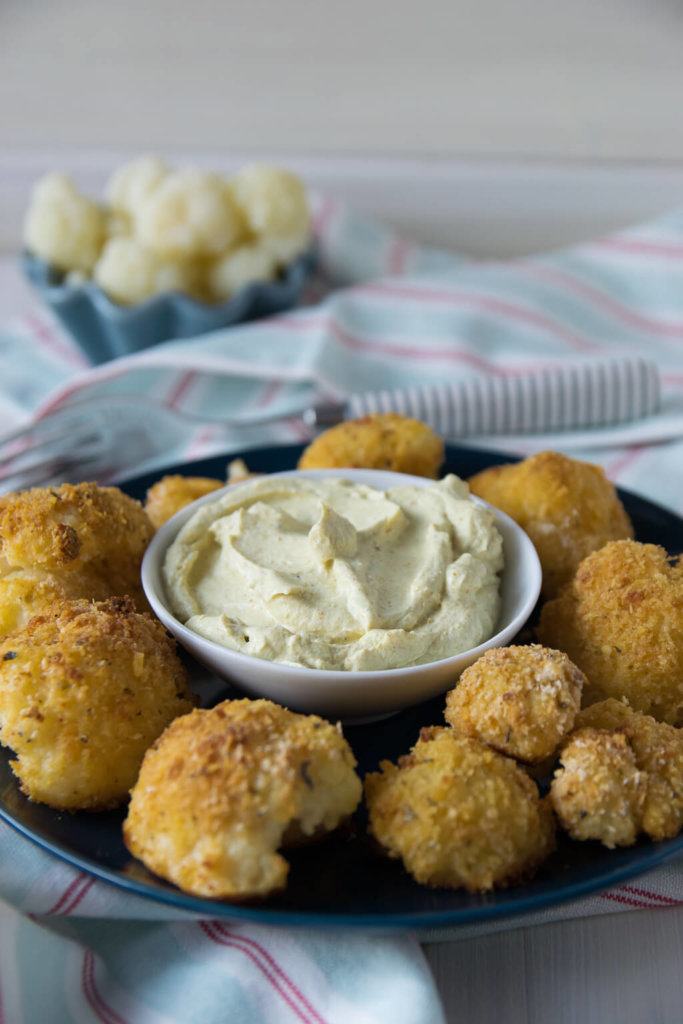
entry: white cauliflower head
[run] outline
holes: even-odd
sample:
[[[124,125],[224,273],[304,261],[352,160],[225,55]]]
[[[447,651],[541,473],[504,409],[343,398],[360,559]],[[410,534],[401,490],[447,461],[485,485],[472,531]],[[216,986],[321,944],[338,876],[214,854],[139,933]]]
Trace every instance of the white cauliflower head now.
[[[305,189],[300,179],[284,169],[262,164],[254,164],[244,168],[232,180],[232,188],[236,199],[245,216],[251,231],[260,236],[297,237],[308,235],[310,228],[310,213]]]
[[[223,180],[219,175],[196,169],[190,169],[168,175],[140,207],[136,219],[137,234],[143,244],[158,253],[168,257],[190,258],[220,255],[235,246],[244,234],[244,222],[239,210]]]
[[[267,235],[262,238],[262,244],[272,255],[277,265],[283,267],[295,259],[308,249],[311,243],[311,236],[308,230],[302,233],[283,236]]]
[[[116,302],[126,304],[138,303],[163,292],[176,291],[191,292],[193,287],[192,271],[182,263],[164,261],[134,238],[119,237],[110,239],[106,244],[93,272],[94,281]]]
[[[253,282],[273,280],[276,272],[276,261],[274,257],[264,245],[259,243],[251,243],[237,248],[218,260],[211,268],[209,274],[209,287],[212,297],[219,301],[227,300],[242,288]]]
[[[105,237],[105,223],[103,211],[94,203],[78,191],[72,181],[65,175],[53,173],[39,180],[35,185],[23,228],[24,243],[29,251],[62,271],[78,270],[87,273],[91,271],[97,259]]]
[[[108,207],[104,211],[105,221],[105,233],[107,239],[114,237],[129,236],[133,234],[133,228],[132,221],[129,215],[122,210],[118,210]]]
[[[107,184],[105,202],[101,207],[80,193],[69,177],[54,172],[36,183],[24,226],[25,246],[64,274],[65,282],[78,286],[90,276],[117,303],[134,305],[162,292],[181,291],[200,301],[223,302],[252,282],[273,280],[279,270],[308,248],[311,235],[310,214],[304,185],[293,173],[260,163],[246,167],[232,179],[197,168],[174,171],[159,157],[143,156],[115,169]]]
[[[105,188],[105,196],[108,204],[115,213],[134,218],[141,207],[166,177],[171,169],[160,159],[153,156],[143,156],[120,167],[112,174]]]

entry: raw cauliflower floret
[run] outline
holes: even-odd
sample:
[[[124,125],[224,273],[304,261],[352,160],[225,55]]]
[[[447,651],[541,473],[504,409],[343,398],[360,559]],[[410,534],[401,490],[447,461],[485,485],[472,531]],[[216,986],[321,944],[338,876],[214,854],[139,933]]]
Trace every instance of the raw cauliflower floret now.
[[[237,202],[244,214],[250,229],[254,234],[272,239],[288,240],[290,246],[292,239],[300,240],[308,236],[310,228],[310,215],[305,188],[299,178],[284,169],[260,164],[254,164],[244,168],[232,179],[232,188]]]
[[[134,234],[132,217],[123,211],[110,208],[105,208],[105,232],[107,240],[116,237],[128,237]]]
[[[311,235],[309,229],[303,232],[280,237],[267,235],[262,237],[262,244],[273,256],[278,266],[285,266],[305,251],[311,243]]]
[[[253,282],[273,280],[276,273],[276,260],[272,253],[262,244],[258,242],[240,246],[217,261],[209,272],[209,285],[212,296],[218,300],[228,299],[245,286]]]
[[[197,169],[187,169],[167,176],[142,205],[136,218],[137,233],[142,243],[160,255],[170,258],[210,257],[219,255],[234,247],[243,237],[245,229],[243,219],[225,183],[219,175]]]
[[[105,188],[105,196],[108,204],[115,213],[134,218],[150,196],[168,175],[170,170],[167,164],[159,158],[151,156],[143,156],[120,167],[112,174]]]
[[[72,270],[67,272],[63,280],[63,283],[74,288],[82,286],[89,281],[89,275],[80,270]]]
[[[24,223],[24,242],[29,251],[48,262],[58,269],[67,272],[73,270],[89,273],[97,260],[105,235],[104,214],[98,206],[78,191],[72,181],[65,175],[53,173],[39,180],[34,188],[30,205]]]
[[[183,264],[164,261],[132,237],[111,238],[106,244],[93,272],[94,281],[115,301],[122,304],[134,304],[161,293],[173,291],[192,291],[191,271]]]

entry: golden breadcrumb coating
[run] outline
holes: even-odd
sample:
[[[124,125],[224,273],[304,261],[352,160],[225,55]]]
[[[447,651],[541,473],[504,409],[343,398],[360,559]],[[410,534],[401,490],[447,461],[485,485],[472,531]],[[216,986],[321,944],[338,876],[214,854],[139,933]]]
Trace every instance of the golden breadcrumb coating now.
[[[556,598],[543,606],[537,633],[540,642],[565,651],[587,676],[590,685],[584,695],[584,704],[608,697],[626,698],[633,708],[674,725],[683,725],[683,559],[670,557],[662,547],[629,540],[611,542],[582,561],[573,579]]]
[[[472,492],[509,515],[524,529],[536,547],[543,570],[542,592],[545,599],[554,596],[565,582],[570,579],[579,563],[585,556],[612,540],[634,537],[633,527],[612,483],[606,477],[601,467],[554,452],[544,451],[519,462],[491,467],[471,477],[468,481]]]
[[[349,467],[388,470],[432,478],[436,478],[444,459],[444,442],[430,427],[419,421],[394,413],[368,415],[339,424],[323,432],[310,443],[299,458],[298,469]]]
[[[554,821],[547,800],[541,800],[535,783],[515,761],[500,754],[479,741],[458,735],[453,729],[442,727],[423,729],[411,753],[399,760],[398,766],[383,760],[379,771],[366,776],[365,789],[371,832],[393,857],[401,858],[406,869],[419,884],[482,891],[528,879],[554,848]]]
[[[57,602],[80,597],[82,588],[82,578],[78,576],[68,577],[62,584],[50,573],[40,570],[21,569],[0,577],[0,638],[25,627],[34,615],[49,612]]]
[[[14,615],[21,622],[29,588],[14,582],[22,575],[30,582],[46,584],[35,588],[35,603],[31,610],[36,613],[47,610],[54,596],[87,598],[99,600],[112,596],[131,595],[140,609],[147,608],[140,581],[140,566],[144,552],[154,532],[152,525],[140,503],[115,487],[101,487],[94,482],[33,489],[0,496],[0,580],[13,580],[2,596],[8,600],[18,598],[20,607],[5,610],[4,617],[10,621]]]
[[[190,711],[196,702],[187,688],[186,673],[175,652],[175,646],[161,625],[146,614],[137,613],[130,599],[117,598],[99,603],[80,601],[60,603],[52,613],[34,617],[27,627],[0,642],[0,741],[16,753],[12,766],[23,790],[33,800],[60,809],[104,809],[124,802],[137,775],[144,752],[175,716]]]
[[[225,481],[211,478],[176,475],[169,475],[162,478],[148,489],[144,507],[155,529],[159,528],[176,513],[199,498],[225,486]]]
[[[362,795],[362,785],[355,771],[355,759],[339,728],[318,717],[297,714],[266,700],[227,700],[210,710],[198,710],[173,722],[146,755],[132,794],[123,837],[130,851],[152,871],[190,893],[203,897],[242,898],[264,895],[285,886],[289,865],[277,850],[291,840],[333,830],[354,811]]]
[[[641,824],[642,831],[656,841],[678,835],[683,822],[683,733],[673,726],[657,721],[650,716],[634,710],[625,702],[611,698],[582,710],[577,718],[577,726],[603,730],[624,735],[628,741],[635,758],[637,768],[645,777],[645,794]]]
[[[447,694],[445,718],[460,734],[477,738],[503,753],[528,763],[537,764],[552,756],[562,740],[571,730],[580,707],[582,690],[586,681],[584,675],[563,652],[533,644],[491,649],[463,672],[456,687]]]
[[[583,708],[576,717],[576,729],[585,727],[612,732],[619,730],[637,720],[655,722],[652,718],[634,710],[625,699],[608,698]]]
[[[638,768],[635,756],[626,736],[620,733],[582,727],[570,736],[560,755],[561,766],[556,772],[551,785],[550,798],[559,822],[572,838],[579,840],[597,840],[607,847],[632,845],[639,835],[646,792],[645,778]]]

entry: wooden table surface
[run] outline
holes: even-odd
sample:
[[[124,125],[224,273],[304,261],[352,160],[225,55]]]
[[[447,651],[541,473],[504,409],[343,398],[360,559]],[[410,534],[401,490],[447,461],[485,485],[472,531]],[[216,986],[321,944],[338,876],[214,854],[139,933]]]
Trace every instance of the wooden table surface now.
[[[658,1024],[679,1024],[683,1019],[683,908],[664,908],[660,910],[641,910],[517,929],[483,937],[428,944],[424,948],[441,994],[448,1024]]]

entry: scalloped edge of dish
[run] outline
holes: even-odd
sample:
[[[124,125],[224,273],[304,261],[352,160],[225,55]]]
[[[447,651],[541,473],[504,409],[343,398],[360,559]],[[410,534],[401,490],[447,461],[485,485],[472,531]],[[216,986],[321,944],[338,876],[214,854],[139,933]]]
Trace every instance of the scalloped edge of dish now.
[[[26,251],[20,255],[23,272],[45,303],[89,358],[96,364],[141,351],[164,341],[187,338],[288,310],[296,305],[318,261],[316,247],[312,246],[284,267],[280,279],[249,284],[224,303],[210,305],[178,292],[164,293],[132,306],[117,305],[91,279],[75,285],[62,283],[61,273],[45,261]]]

